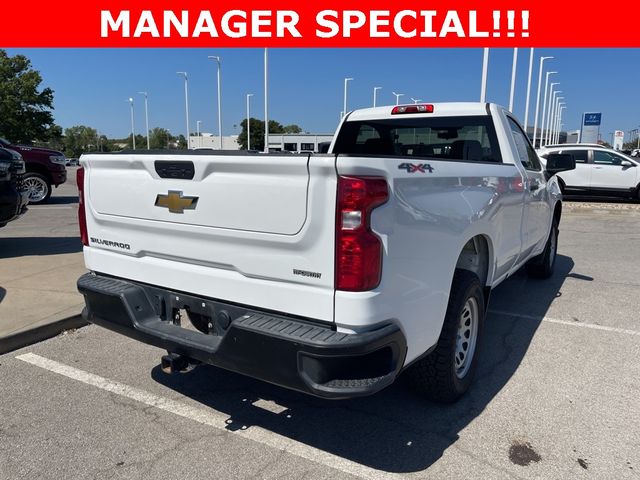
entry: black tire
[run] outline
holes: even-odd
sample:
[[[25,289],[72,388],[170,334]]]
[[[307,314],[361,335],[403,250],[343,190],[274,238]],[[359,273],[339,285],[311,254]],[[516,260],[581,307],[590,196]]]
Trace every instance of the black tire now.
[[[52,191],[51,184],[48,178],[41,174],[33,172],[27,172],[22,178],[22,183],[29,191],[29,204],[37,204],[46,203],[50,198]]]
[[[546,279],[553,275],[557,253],[558,232],[559,233],[557,221],[554,219],[552,224],[544,251],[539,255],[531,259],[526,265],[526,269],[529,276],[536,278]]]
[[[444,403],[452,403],[461,397],[468,389],[474,377],[484,324],[485,302],[483,291],[479,278],[472,272],[465,270],[456,270],[454,276],[447,309],[441,333],[435,350],[409,367],[406,372],[407,379],[411,386],[420,394],[434,401]],[[477,325],[473,349],[467,361],[470,362],[463,372],[456,364],[456,360],[459,328],[462,324],[463,315],[468,306],[468,302],[475,303],[477,311]]]

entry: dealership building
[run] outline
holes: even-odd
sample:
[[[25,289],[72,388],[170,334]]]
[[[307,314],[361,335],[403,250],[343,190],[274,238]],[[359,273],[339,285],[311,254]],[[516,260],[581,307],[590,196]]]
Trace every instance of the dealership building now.
[[[273,152],[282,151],[297,152],[306,151],[319,152],[319,144],[333,140],[333,134],[321,134],[301,133],[299,134],[269,134],[269,150]],[[220,145],[220,136],[209,133],[202,133],[201,135],[195,136],[191,136],[189,140],[189,149],[199,149],[197,148],[220,150],[239,150],[240,146],[237,135],[222,136],[222,149]]]

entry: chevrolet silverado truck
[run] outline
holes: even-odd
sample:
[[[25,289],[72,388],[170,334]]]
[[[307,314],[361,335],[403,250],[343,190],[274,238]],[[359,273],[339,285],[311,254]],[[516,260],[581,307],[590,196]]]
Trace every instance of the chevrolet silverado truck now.
[[[21,155],[24,160],[26,168],[26,173],[23,177],[22,181],[29,194],[29,202],[32,204],[46,203],[50,198],[52,191],[52,186],[57,187],[67,181],[67,173],[65,165],[66,161],[64,154],[59,151],[43,148],[24,145],[14,145],[4,139],[0,138],[0,147],[15,151]]]
[[[167,351],[160,364],[169,373],[186,371],[203,362],[321,397],[336,399],[372,394],[391,384],[403,371],[418,391],[435,400],[453,402],[469,388],[476,366],[490,291],[524,265],[532,276],[548,277],[553,273],[562,207],[556,172],[576,167],[571,156],[549,157],[545,171],[517,120],[501,106],[482,103],[437,103],[382,107],[353,111],[344,117],[327,154],[298,155],[159,151],[83,155],[77,179],[80,195],[79,222],[88,272],[77,284],[87,303],[83,313],[86,320]]]

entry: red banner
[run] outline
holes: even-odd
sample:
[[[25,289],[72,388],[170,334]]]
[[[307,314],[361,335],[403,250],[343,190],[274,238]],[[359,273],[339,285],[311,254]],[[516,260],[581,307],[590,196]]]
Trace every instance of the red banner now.
[[[163,0],[122,0],[98,2],[92,5],[85,1],[62,0],[31,5],[14,2],[3,4],[3,22],[0,31],[0,47],[345,47],[639,47],[640,41],[637,23],[640,13],[639,2],[626,3],[623,10],[604,5],[596,11],[582,2],[560,2],[456,1],[329,1],[313,4],[290,0],[219,2],[196,0],[171,1]]]

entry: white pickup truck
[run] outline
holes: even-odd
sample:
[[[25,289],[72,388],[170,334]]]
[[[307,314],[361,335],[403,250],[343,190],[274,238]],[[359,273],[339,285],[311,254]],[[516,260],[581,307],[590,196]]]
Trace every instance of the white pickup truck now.
[[[169,351],[161,360],[166,372],[185,371],[202,362],[325,398],[344,398],[371,394],[389,385],[404,371],[418,390],[436,401],[455,401],[470,385],[476,364],[490,290],[523,266],[534,276],[550,277],[554,266],[562,199],[554,173],[576,167],[571,156],[551,156],[544,169],[517,121],[502,106],[480,103],[437,103],[363,109],[346,114],[327,154],[290,155],[211,152],[131,152],[83,155],[78,175],[80,227],[88,273],[77,282],[86,302],[86,320]]]

